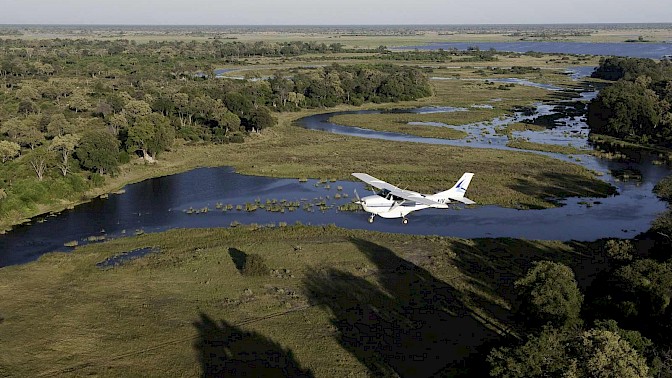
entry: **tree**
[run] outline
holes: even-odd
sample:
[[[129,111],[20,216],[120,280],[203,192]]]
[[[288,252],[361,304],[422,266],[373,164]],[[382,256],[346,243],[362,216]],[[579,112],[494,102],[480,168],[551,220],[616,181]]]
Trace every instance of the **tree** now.
[[[0,157],[3,163],[7,162],[20,154],[21,147],[18,143],[2,140],[0,143]]]
[[[490,373],[491,377],[512,378],[535,377],[569,377],[576,376],[576,361],[570,361],[568,345],[571,335],[551,327],[547,327],[537,335],[533,335],[522,345],[515,347],[501,347],[493,349],[488,355],[487,360],[491,368]]]
[[[0,130],[8,136],[10,140],[24,147],[28,147],[32,149],[43,143],[45,139],[43,134],[39,130],[39,124],[38,119],[34,116],[22,120],[17,118],[10,119],[4,122]]]
[[[612,259],[618,261],[629,261],[633,259],[633,253],[635,252],[635,248],[631,240],[627,239],[622,240],[614,239],[610,239],[605,243],[604,248],[607,255]]]
[[[114,135],[118,135],[122,130],[126,130],[128,127],[128,119],[124,115],[120,114],[115,114],[111,116],[108,122],[109,128]]]
[[[570,268],[562,264],[549,261],[536,262],[525,276],[514,283],[521,301],[520,313],[534,325],[538,326],[550,323],[555,326],[562,326],[577,323],[580,319],[580,313],[583,296],[578,288],[573,272]]]
[[[34,171],[39,181],[42,181],[45,173],[53,157],[51,153],[46,147],[42,146],[35,149],[28,154],[27,159],[30,165]]]
[[[642,143],[654,143],[663,144],[672,142],[672,119],[669,115],[670,105],[667,101],[661,100],[656,92],[652,88],[652,80],[646,76],[641,76],[633,81],[621,80],[611,86],[606,88],[589,104],[587,119],[591,132],[608,135],[623,139],[629,139]]]
[[[111,134],[105,131],[90,131],[83,134],[75,151],[77,157],[84,168],[98,172],[100,175],[113,170],[118,166],[119,146],[119,141]]]
[[[624,339],[620,337],[618,333],[601,329],[593,329],[577,334],[546,326],[538,335],[532,335],[521,345],[514,347],[501,347],[493,349],[486,359],[491,366],[490,375],[494,377],[509,378],[538,377],[568,377],[631,378],[646,377],[648,373],[648,367],[644,358]]]
[[[129,100],[124,107],[124,111],[130,118],[131,122],[141,117],[146,116],[152,113],[152,109],[150,105],[146,102],[142,100]]]
[[[139,118],[136,123],[129,127],[127,143],[129,150],[136,151],[141,151],[145,160],[153,161],[157,154],[171,146],[175,137],[175,131],[167,118],[157,113],[153,113],[149,115]]]
[[[65,117],[61,112],[56,114],[52,115],[50,121],[47,126],[47,132],[49,136],[53,137],[63,135],[71,131],[72,131],[72,125]]]
[[[59,156],[59,160],[57,164],[64,178],[70,170],[70,164],[71,166],[70,158],[76,147],[79,142],[80,137],[76,135],[68,134],[61,136],[57,136],[53,139],[49,149],[56,152]]]
[[[91,105],[88,98],[84,93],[77,91],[73,95],[69,97],[68,103],[68,107],[76,112],[85,111],[89,109]]]
[[[223,99],[223,103],[229,111],[235,114],[240,118],[246,118],[251,111],[254,107],[253,104],[248,97],[243,95],[239,93],[232,92],[226,94]]]
[[[593,329],[583,333],[576,347],[578,350],[578,359],[579,369],[585,373],[585,376],[601,378],[633,378],[646,377],[648,374],[648,367],[646,364],[646,360],[633,349],[626,340],[622,339],[617,333],[606,330]]]
[[[259,131],[266,128],[274,126],[276,122],[275,118],[271,114],[269,110],[265,107],[260,107],[252,111],[249,122],[249,126]]]
[[[618,300],[612,301],[617,305],[619,301],[631,302],[636,305],[637,312],[646,318],[659,316],[665,314],[669,309],[672,296],[672,263],[660,263],[654,260],[648,259],[642,259],[622,267],[615,271],[611,285],[614,290],[614,295],[618,295]]]

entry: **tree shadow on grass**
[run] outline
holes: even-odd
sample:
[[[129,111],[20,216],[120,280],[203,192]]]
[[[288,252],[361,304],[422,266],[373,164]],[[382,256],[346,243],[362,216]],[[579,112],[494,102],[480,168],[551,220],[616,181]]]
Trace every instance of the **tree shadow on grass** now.
[[[198,332],[198,339],[193,346],[197,351],[202,370],[202,377],[313,377],[312,371],[301,368],[295,359],[291,350],[285,349],[279,344],[255,332],[245,331],[223,320],[218,323],[201,312],[199,321],[193,323]]]
[[[477,352],[478,347],[500,336],[486,325],[485,321],[473,312],[463,303],[460,293],[422,268],[402,258],[383,246],[361,239],[352,239],[352,243],[376,266],[375,276],[379,285],[374,284],[364,277],[331,268],[321,271],[312,271],[307,274],[305,282],[311,302],[327,307],[333,316],[332,323],[338,330],[338,342],[370,370],[373,376],[401,376],[424,377],[438,374],[452,376],[459,372],[461,362]]]
[[[514,282],[523,276],[533,265],[534,261],[548,260],[562,263],[572,268],[580,288],[585,291],[602,270],[608,268],[608,262],[604,255],[599,251],[600,242],[566,242],[561,244],[557,243],[533,241],[509,238],[497,238],[495,239],[473,239],[468,241],[456,240],[451,241],[450,248],[455,254],[453,262],[458,269],[468,276],[468,281],[483,292],[490,292],[501,297],[509,303],[515,303],[517,298]],[[488,305],[487,301],[482,301],[484,306]],[[476,297],[472,301],[479,301]],[[509,310],[508,316],[512,315]]]
[[[236,248],[232,247],[228,249],[228,252],[237,270],[242,273],[243,270],[247,259],[247,254],[244,252]]]

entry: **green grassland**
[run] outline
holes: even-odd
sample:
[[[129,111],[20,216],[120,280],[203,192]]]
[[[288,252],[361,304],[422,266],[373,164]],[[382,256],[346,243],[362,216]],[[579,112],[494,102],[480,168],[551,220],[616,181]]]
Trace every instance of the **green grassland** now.
[[[408,122],[444,122],[442,121],[427,121],[426,118],[437,119],[443,119],[443,117],[424,117],[427,115],[391,114],[371,114],[361,115],[352,114],[348,115],[339,115],[331,117],[330,121],[340,125],[361,127],[372,130],[394,132],[423,137],[447,139],[461,139],[469,135],[465,132],[447,127],[441,127],[425,125],[409,125]]]
[[[564,145],[547,144],[531,142],[521,138],[516,138],[508,141],[506,145],[509,147],[514,148],[528,150],[540,151],[570,155],[575,155],[588,154],[592,151],[587,150],[583,150],[572,146]]]
[[[524,273],[534,260],[547,259],[564,262],[574,269],[581,285],[605,263],[591,244],[529,241],[508,239],[461,239],[390,234],[325,227],[292,226],[288,227],[180,230],[121,239],[79,247],[72,253],[53,253],[41,257],[37,262],[3,268],[0,277],[0,297],[12,299],[4,301],[0,316],[3,352],[0,356],[0,376],[199,376],[224,363],[244,373],[256,355],[257,368],[267,357],[266,368],[249,372],[279,373],[271,368],[281,360],[294,375],[309,370],[316,376],[413,375],[426,375],[441,369],[451,376],[451,365],[475,352],[478,346],[503,334],[517,335],[511,315],[514,298],[513,281]],[[239,256],[258,253],[273,272],[265,276],[241,275]],[[95,265],[111,257],[140,248],[153,248],[156,252],[105,270]]]

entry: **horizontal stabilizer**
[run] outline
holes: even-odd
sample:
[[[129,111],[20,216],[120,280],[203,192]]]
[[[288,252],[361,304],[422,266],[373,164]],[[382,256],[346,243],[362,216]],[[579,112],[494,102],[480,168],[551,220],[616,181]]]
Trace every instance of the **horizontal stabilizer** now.
[[[451,198],[454,200],[458,201],[467,205],[472,205],[477,203],[465,197],[459,197],[457,198]]]

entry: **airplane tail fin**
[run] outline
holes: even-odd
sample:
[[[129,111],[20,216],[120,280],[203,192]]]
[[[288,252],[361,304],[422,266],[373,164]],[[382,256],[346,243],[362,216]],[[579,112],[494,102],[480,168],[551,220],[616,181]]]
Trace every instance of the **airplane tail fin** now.
[[[446,191],[440,192],[434,195],[433,197],[438,198],[446,198],[467,204],[475,204],[475,202],[465,197],[466,191],[474,175],[475,174],[466,172],[462,176],[453,187]]]

